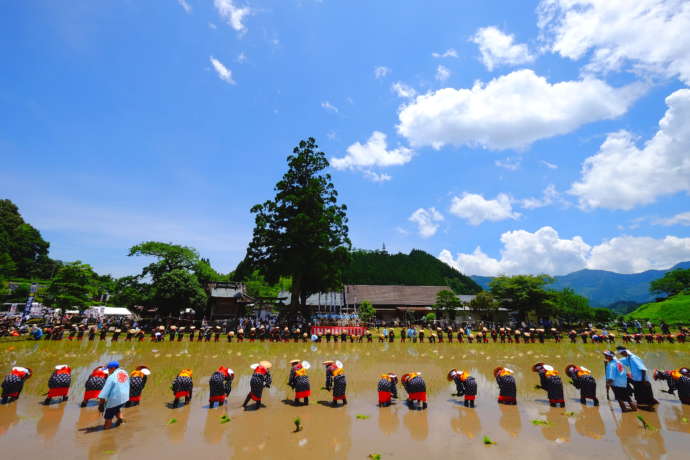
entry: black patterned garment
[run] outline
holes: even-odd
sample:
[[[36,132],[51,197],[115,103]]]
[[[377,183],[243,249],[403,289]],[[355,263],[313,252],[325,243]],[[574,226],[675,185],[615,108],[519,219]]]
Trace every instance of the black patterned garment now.
[[[540,376],[540,386],[547,392],[547,396],[550,404],[554,404],[558,403],[560,404],[564,403],[564,394],[562,382],[560,376],[553,372],[543,372],[539,374]]]
[[[426,401],[426,385],[424,380],[420,375],[416,375],[402,383],[408,395],[408,399],[423,401]]]
[[[7,398],[18,398],[23,388],[24,381],[29,378],[31,374],[29,369],[23,368],[18,368],[16,367],[12,369],[11,373],[6,376],[2,383],[2,397],[4,401]]]
[[[59,373],[58,371],[54,371],[50,378],[49,377],[48,386],[50,389],[57,388],[69,388],[71,384],[71,373]]]
[[[138,371],[133,371],[130,376],[130,401],[135,402],[139,402],[141,398],[142,393],[147,381],[147,376],[142,373]]]
[[[596,379],[592,375],[588,374],[579,375],[575,374],[572,378],[572,383],[575,388],[580,390],[580,395],[581,399],[596,399]]]
[[[98,395],[103,388],[105,384],[106,380],[108,376],[106,369],[98,368],[93,371],[88,378],[85,384],[85,388],[84,401],[89,401],[87,400],[98,398]]]
[[[325,386],[326,390],[330,391],[332,389],[333,385],[333,370],[332,368],[329,364],[326,368],[325,372],[326,376]]]
[[[477,396],[477,384],[475,378],[471,376],[467,376],[463,381],[460,376],[456,376],[454,379],[458,396]],[[469,397],[465,399],[470,399]]]
[[[252,376],[250,380],[251,396],[252,400],[256,401],[260,401],[262,397],[262,393],[264,388],[269,388],[272,383],[271,373],[263,373],[255,372]]]
[[[294,378],[294,382],[295,398],[301,398],[310,396],[310,385],[309,376],[305,373],[301,374],[297,372]]]
[[[346,377],[343,373],[335,376],[333,380],[333,400],[345,399],[346,395],[346,390],[347,384]]]
[[[500,374],[496,377],[496,381],[499,387],[499,396],[498,401],[500,402],[515,403],[517,391],[516,386],[516,382],[513,376],[509,374]]]
[[[215,371],[209,379],[210,395],[211,398],[224,398],[230,394],[232,385],[232,376],[224,373],[220,371]]]
[[[175,398],[191,396],[193,389],[193,380],[191,376],[185,375],[178,375],[175,379],[172,386],[172,390],[175,394]]]

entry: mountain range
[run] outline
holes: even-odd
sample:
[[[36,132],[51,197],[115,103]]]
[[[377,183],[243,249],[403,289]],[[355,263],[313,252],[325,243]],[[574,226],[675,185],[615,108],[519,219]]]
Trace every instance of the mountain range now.
[[[588,298],[592,307],[605,307],[618,309],[627,309],[631,306],[652,301],[657,297],[649,292],[649,283],[661,277],[667,272],[677,269],[690,269],[690,261],[679,263],[667,270],[650,270],[634,274],[622,274],[608,271],[583,269],[569,274],[554,277],[555,282],[547,287],[558,290],[571,287],[576,293]],[[469,277],[483,288],[487,289],[492,277],[480,276]]]

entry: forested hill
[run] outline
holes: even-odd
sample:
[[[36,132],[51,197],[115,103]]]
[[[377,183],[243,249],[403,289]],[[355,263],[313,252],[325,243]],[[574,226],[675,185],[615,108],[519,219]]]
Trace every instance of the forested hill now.
[[[352,263],[343,273],[343,284],[413,285],[450,286],[457,294],[472,294],[481,291],[481,287],[471,279],[433,256],[421,250],[413,250],[408,254],[401,253],[393,254],[383,251],[353,250],[352,255]]]

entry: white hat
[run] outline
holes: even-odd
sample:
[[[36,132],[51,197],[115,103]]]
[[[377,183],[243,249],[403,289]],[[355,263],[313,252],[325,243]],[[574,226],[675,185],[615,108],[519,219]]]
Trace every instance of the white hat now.
[[[55,369],[58,370],[69,367],[68,365],[59,365],[55,366]]]
[[[227,370],[229,374],[234,375],[234,371],[230,368],[227,368]]]
[[[257,363],[253,363],[255,364],[251,364],[250,367],[253,371],[254,370],[258,367],[259,367],[259,364]]]
[[[303,368],[308,370],[309,369],[311,368],[311,364],[307,361],[302,361],[302,363],[301,363]]]
[[[547,371],[553,371],[554,369],[551,365],[545,364],[541,367]]]
[[[338,360],[337,361],[336,359],[335,364],[337,368],[342,368],[344,367],[342,362]]]
[[[24,372],[25,373],[30,373],[30,370],[27,368],[17,366],[12,368],[12,371]]]

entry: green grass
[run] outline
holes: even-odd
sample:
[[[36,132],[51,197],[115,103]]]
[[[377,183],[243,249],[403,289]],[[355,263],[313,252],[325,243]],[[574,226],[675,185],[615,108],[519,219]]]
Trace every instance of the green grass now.
[[[669,324],[690,323],[690,294],[679,294],[664,301],[652,303],[644,304],[626,316],[627,319],[650,320],[654,322],[658,322],[662,320]]]

